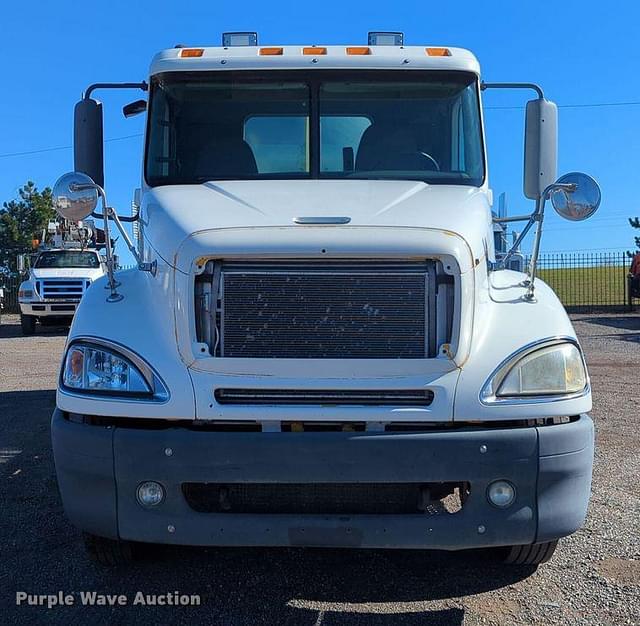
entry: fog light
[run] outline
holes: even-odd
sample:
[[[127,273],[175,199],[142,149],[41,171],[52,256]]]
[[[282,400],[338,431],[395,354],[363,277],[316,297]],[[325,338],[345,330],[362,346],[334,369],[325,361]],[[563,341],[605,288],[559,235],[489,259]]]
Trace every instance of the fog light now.
[[[487,497],[491,504],[500,508],[507,508],[514,502],[516,495],[515,488],[509,481],[499,480],[490,484],[487,491]]]
[[[151,507],[160,504],[164,498],[164,490],[161,484],[154,481],[147,481],[142,483],[138,486],[136,494],[139,504],[145,507]]]

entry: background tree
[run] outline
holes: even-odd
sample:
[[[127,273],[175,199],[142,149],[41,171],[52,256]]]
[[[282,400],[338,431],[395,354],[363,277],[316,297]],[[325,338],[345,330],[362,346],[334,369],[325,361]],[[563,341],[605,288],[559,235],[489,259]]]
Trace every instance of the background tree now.
[[[55,211],[52,206],[52,191],[47,187],[40,192],[33,181],[29,181],[18,190],[17,198],[4,203],[0,213],[0,269],[6,268],[13,272],[16,272],[16,258],[18,254],[32,251],[32,240],[42,240],[42,231],[46,228],[49,221],[55,217]]]
[[[640,229],[640,218],[636,217],[637,218],[629,218],[629,222],[632,227],[638,229]],[[640,236],[636,236],[635,239],[635,245],[638,250],[640,250]]]

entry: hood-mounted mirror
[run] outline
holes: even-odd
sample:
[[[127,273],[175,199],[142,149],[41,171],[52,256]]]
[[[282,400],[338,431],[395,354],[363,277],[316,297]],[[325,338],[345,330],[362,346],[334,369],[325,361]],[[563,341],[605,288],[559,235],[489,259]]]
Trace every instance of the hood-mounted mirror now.
[[[556,182],[557,187],[552,190],[550,200],[556,212],[562,217],[571,221],[580,221],[590,218],[599,208],[601,200],[601,191],[595,180],[585,173],[572,172],[562,176]],[[563,185],[572,185],[574,190],[566,190]]]
[[[83,220],[95,211],[98,201],[98,192],[94,181],[86,174],[79,172],[70,172],[60,177],[55,183],[52,195],[53,207],[61,217],[70,221],[77,222]]]
[[[532,214],[530,224],[535,221],[537,225],[533,249],[529,265],[529,272],[528,287],[525,299],[534,301],[534,284],[540,247],[545,204],[550,199],[554,208],[563,218],[574,221],[580,221],[588,218],[593,215],[600,205],[601,197],[600,188],[594,179],[583,173],[574,173],[564,175],[545,189],[537,206],[536,211]]]
[[[523,285],[529,287],[524,297],[530,301],[534,301],[534,285],[544,217],[545,204],[549,200],[558,214],[569,221],[581,221],[589,218],[597,211],[601,202],[601,194],[600,187],[594,179],[586,174],[574,172],[562,176],[555,182],[546,187],[537,202],[535,210],[529,215],[522,215],[510,217],[494,217],[494,223],[504,223],[518,221],[528,221],[510,249],[500,261],[500,267],[505,268],[507,262],[520,245],[531,228],[537,224],[533,248],[529,263],[528,278]]]

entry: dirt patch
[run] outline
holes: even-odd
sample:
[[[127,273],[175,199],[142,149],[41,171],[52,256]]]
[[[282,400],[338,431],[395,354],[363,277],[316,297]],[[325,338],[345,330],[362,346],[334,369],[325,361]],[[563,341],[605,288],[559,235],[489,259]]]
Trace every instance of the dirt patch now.
[[[640,560],[617,558],[608,558],[597,564],[597,570],[607,579],[622,584],[636,585],[640,584]]]

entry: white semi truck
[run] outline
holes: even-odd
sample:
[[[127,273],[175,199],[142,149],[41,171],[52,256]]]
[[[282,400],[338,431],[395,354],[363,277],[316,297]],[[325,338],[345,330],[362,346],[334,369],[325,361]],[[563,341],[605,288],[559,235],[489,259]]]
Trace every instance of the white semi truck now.
[[[93,282],[105,275],[105,265],[92,239],[95,235],[91,226],[79,224],[55,223],[51,222],[49,229],[49,241],[41,246],[28,267],[28,277],[19,285],[18,298],[20,313],[21,329],[24,336],[35,333],[37,321],[44,325],[66,323],[70,322],[83,295]],[[27,272],[26,255],[21,255],[18,261],[19,269]]]
[[[590,491],[593,451],[590,385],[583,354],[569,319],[553,291],[535,276],[545,206],[572,220],[587,218],[600,204],[596,182],[582,173],[556,178],[557,110],[536,84],[483,83],[478,62],[469,51],[453,47],[404,46],[401,33],[370,33],[368,46],[259,46],[255,33],[227,33],[221,47],[177,47],[160,52],[152,61],[148,83],[97,83],[88,88],[75,110],[75,172],[62,176],[54,188],[55,204],[64,217],[77,221],[101,208],[108,243],[110,227],[119,230],[139,265],[114,277],[112,249],[106,246],[108,274],[84,295],[73,322],[62,362],[52,434],[58,482],[67,516],[84,533],[89,550],[104,563],[131,559],[140,543],[243,546],[314,546],[461,550],[487,547],[507,563],[538,564],[550,558],[559,539],[576,531],[584,522]],[[524,192],[534,206],[524,215],[493,217],[481,99],[483,90],[494,88],[532,89],[536,97],[526,105]],[[149,96],[124,107],[125,116],[147,111],[142,183],[135,193],[135,244],[104,194],[101,103],[91,97],[97,89],[142,88]],[[513,251],[535,230],[531,263],[525,273],[509,270],[509,251],[496,259],[493,226],[513,221],[525,221]]]

